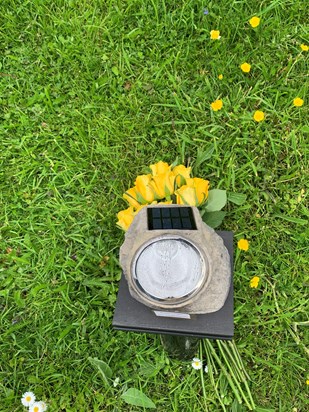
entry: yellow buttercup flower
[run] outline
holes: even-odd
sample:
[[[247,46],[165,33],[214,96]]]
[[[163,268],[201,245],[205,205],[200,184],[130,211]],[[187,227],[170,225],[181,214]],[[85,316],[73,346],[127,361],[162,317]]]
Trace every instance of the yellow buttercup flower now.
[[[250,25],[254,28],[258,26],[260,23],[260,18],[256,16],[252,17],[249,21]]]
[[[172,171],[173,175],[176,177],[176,181],[177,187],[179,187],[185,184],[186,184],[186,179],[189,178],[190,178],[191,168],[192,167],[186,167],[183,165],[177,165],[179,166],[175,166]]]
[[[137,176],[135,183],[136,187],[136,190],[142,197],[146,202],[151,202],[155,199],[155,195],[153,190],[151,186],[150,187],[150,182],[152,178],[151,174],[147,174],[149,175],[143,175]]]
[[[117,216],[118,220],[116,224],[124,230],[127,231],[130,226],[134,218],[134,209],[131,205],[130,207],[117,213]]]
[[[210,37],[212,40],[216,40],[221,38],[220,33],[220,31],[218,30],[211,30],[210,33]]]
[[[303,51],[308,51],[309,49],[308,45],[302,44],[301,43],[300,47],[302,50]]]
[[[253,116],[254,120],[257,122],[263,121],[265,119],[265,115],[263,111],[255,111],[254,115]]]
[[[222,106],[223,108],[223,104],[222,100],[217,100],[211,103],[211,108],[215,111],[221,110]]]
[[[136,208],[140,206],[140,204],[138,200],[138,196],[136,191],[136,187],[134,187],[129,189],[123,194],[123,198],[132,206]]]
[[[153,192],[156,199],[162,199],[168,197],[170,197],[174,192],[175,176],[170,170],[165,173],[160,174],[153,177],[149,183],[149,185],[151,188]]]
[[[223,75],[221,74],[219,74],[218,77],[219,80],[222,80],[223,79]]]
[[[257,276],[254,276],[250,281],[250,287],[253,288],[257,288],[259,284],[260,280],[261,279]]]
[[[241,64],[241,66],[240,67],[243,72],[248,73],[249,73],[251,69],[251,65],[245,62],[246,63]]]
[[[247,251],[249,248],[249,243],[247,239],[240,239],[237,244],[238,248],[241,250]]]
[[[309,379],[307,379],[306,382],[307,385],[309,385]]]
[[[299,107],[303,106],[304,102],[304,100],[298,97],[296,97],[293,101],[294,106]]]
[[[165,173],[169,170],[170,170],[170,165],[169,167],[168,163],[161,161],[159,161],[159,162],[153,165],[150,165],[150,169],[152,170],[152,175],[154,176]]]

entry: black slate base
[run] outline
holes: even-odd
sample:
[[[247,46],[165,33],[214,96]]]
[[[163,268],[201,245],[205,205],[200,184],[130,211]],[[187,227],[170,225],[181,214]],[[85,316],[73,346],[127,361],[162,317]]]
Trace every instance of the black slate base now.
[[[177,319],[161,317],[156,316],[150,308],[145,306],[131,297],[125,277],[123,275],[120,282],[116,305],[112,324],[114,329],[127,331],[174,335],[216,339],[232,339],[234,333],[233,312],[233,283],[232,281],[228,297],[223,307],[218,311],[213,313],[200,315],[191,315],[191,319]],[[225,245],[229,252],[231,260],[231,266],[233,269],[233,233],[228,231],[215,231],[223,240]]]

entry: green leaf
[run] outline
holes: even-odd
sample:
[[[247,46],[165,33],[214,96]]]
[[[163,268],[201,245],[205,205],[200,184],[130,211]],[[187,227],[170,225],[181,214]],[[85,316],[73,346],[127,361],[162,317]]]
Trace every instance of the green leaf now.
[[[299,218],[296,218],[284,215],[276,214],[275,213],[274,217],[277,217],[290,222],[302,225],[304,225],[308,224],[308,220],[303,219]]]
[[[113,66],[111,70],[112,70],[112,71],[117,77],[119,75],[119,71],[117,67],[115,66]]]
[[[140,374],[146,377],[152,377],[156,376],[159,372],[165,365],[165,363],[164,362],[160,362],[156,364],[144,361],[141,365],[139,371]]]
[[[110,379],[112,376],[112,371],[108,364],[107,364],[103,361],[102,361],[97,358],[88,357],[88,361],[101,373],[103,380],[106,384],[110,385],[110,382],[107,380]]]
[[[226,190],[214,189],[208,192],[208,196],[206,206],[205,208],[206,212],[212,212],[221,210],[226,204],[227,200]]]
[[[270,409],[266,408],[256,407],[255,411],[258,412],[275,412],[275,411],[274,409]]]
[[[195,163],[194,162],[193,173],[195,175],[197,173],[198,169],[201,165],[202,163],[211,158],[212,155],[214,150],[214,146],[212,143],[211,145],[207,147],[205,151],[198,149],[197,153],[197,157]]]
[[[151,399],[146,396],[143,392],[139,390],[134,388],[131,388],[121,395],[121,398],[127,403],[131,405],[144,407],[145,408],[156,408],[156,406],[152,401]]]
[[[226,214],[226,212],[222,211],[207,212],[207,211],[203,214],[202,218],[205,223],[209,226],[213,228],[215,228],[219,226],[222,222]]]
[[[237,205],[241,205],[245,203],[247,196],[245,194],[239,193],[228,192],[227,195],[227,200]]]

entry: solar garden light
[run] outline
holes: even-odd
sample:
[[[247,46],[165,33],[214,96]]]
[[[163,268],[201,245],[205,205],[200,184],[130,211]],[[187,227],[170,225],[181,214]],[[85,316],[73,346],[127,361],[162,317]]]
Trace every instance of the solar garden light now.
[[[163,205],[158,206],[146,206],[138,213],[126,234],[124,242],[120,249],[120,263],[129,286],[129,290],[132,297],[146,306],[152,309],[156,316],[191,319],[192,315],[215,312],[222,308],[229,292],[231,280],[231,273],[230,256],[221,239],[214,230],[204,223],[197,208],[177,205]]]
[[[179,357],[190,357],[196,351],[200,336],[218,339],[230,339],[233,335],[233,289],[231,265],[232,255],[232,232],[220,232],[221,236],[203,222],[197,207],[177,205],[149,205],[141,209],[134,219],[125,236],[125,240],[120,249],[120,262],[125,278],[121,279],[113,322],[115,328],[121,330],[159,333],[165,348],[171,355]]]

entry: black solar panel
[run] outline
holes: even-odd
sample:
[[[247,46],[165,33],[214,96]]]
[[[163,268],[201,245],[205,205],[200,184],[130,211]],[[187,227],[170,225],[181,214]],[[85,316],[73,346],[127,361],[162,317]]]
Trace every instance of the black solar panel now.
[[[151,230],[169,229],[186,230],[197,230],[192,209],[189,207],[156,207],[147,209],[148,215],[148,229]]]

